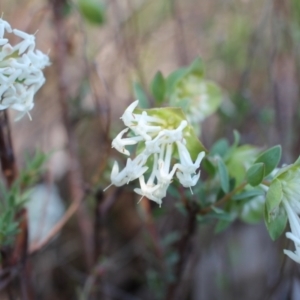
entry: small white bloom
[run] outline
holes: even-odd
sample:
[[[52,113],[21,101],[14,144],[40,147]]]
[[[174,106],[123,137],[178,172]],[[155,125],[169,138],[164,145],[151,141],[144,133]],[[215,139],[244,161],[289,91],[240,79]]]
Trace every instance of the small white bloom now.
[[[21,37],[24,40],[14,46],[14,51],[18,51],[18,53],[19,55],[24,53],[26,50],[33,51],[35,47],[35,36],[33,35],[28,34],[17,29],[13,29],[13,33],[17,36]]]
[[[45,79],[43,74],[42,69],[50,64],[49,57],[38,50],[35,50],[35,36],[10,27],[9,23],[0,18],[0,110],[10,108],[23,112],[22,115],[27,114],[30,116],[29,111],[34,107],[34,95],[44,83]],[[23,39],[13,47],[9,42],[9,39],[5,37],[5,33],[11,33]]]
[[[120,152],[128,156],[130,155],[130,152],[124,148],[128,145],[133,145],[137,143],[143,139],[141,137],[123,138],[122,137],[129,129],[128,127],[120,132],[112,142],[112,148],[114,148]]]
[[[197,172],[199,173],[195,175],[191,175],[190,173],[179,172],[176,172],[176,175],[182,185],[183,186],[188,188],[192,188],[190,187],[195,186],[198,181],[200,177],[200,172]]]
[[[172,181],[177,170],[177,176],[184,187],[188,187],[195,186],[201,173],[195,174],[205,153],[200,152],[194,164],[185,145],[184,131],[189,123],[185,120],[178,121],[178,114],[173,115],[175,118],[168,116],[172,111],[167,108],[161,109],[155,115],[153,110],[149,110],[149,114],[145,111],[134,113],[139,101],[135,101],[127,108],[121,118],[127,127],[119,133],[112,142],[112,147],[129,157],[130,153],[125,147],[131,145],[142,143],[141,147],[138,147],[139,153],[134,159],[128,158],[125,168],[119,172],[119,168],[117,163],[115,163],[111,174],[111,185],[121,186],[139,178],[140,187],[133,190],[138,194],[142,196],[140,201],[145,197],[161,205],[162,199],[166,196],[168,188]],[[153,157],[153,165],[151,173],[147,181],[145,178],[145,173],[148,168],[146,165],[150,157]],[[176,145],[180,158],[180,163],[172,165],[172,160]],[[123,137],[130,129],[134,134],[134,136],[128,137]],[[162,118],[165,112],[169,118]]]
[[[165,145],[162,146],[158,162],[159,167],[157,171],[157,177],[158,183],[167,186],[170,184],[176,171],[176,166],[175,164],[170,172],[170,167],[173,149],[173,145],[169,143],[166,147]]]
[[[147,116],[148,117],[147,113],[144,110],[141,115],[140,115],[136,125],[133,125],[129,127],[134,131],[135,134],[139,135],[145,139],[145,141],[150,141],[152,136],[147,133],[152,133],[159,132],[161,128],[162,127],[158,126],[149,125]]]
[[[12,29],[10,25],[7,21],[4,21],[1,17],[0,20],[0,38],[3,38],[4,36],[5,31],[9,32],[10,34],[12,31]]]
[[[178,164],[178,169],[185,173],[195,173],[196,171],[199,167],[202,160],[205,155],[205,152],[203,151],[199,153],[195,162],[194,164],[192,160],[190,154],[187,149],[185,145],[181,142],[180,141],[176,142],[180,159],[180,164]]]
[[[135,192],[138,194],[142,196],[139,202],[145,197],[157,203],[161,206],[162,201],[162,197],[158,197],[161,195],[156,196],[156,192],[160,187],[160,185],[156,185],[152,183],[149,183],[149,180],[146,184],[145,181],[144,176],[140,176],[139,179],[140,184],[140,188],[135,188],[134,191]]]
[[[137,120],[133,112],[137,106],[139,101],[137,100],[128,106],[128,107],[125,111],[121,118],[126,126],[130,127],[135,124],[132,122],[137,122]]]

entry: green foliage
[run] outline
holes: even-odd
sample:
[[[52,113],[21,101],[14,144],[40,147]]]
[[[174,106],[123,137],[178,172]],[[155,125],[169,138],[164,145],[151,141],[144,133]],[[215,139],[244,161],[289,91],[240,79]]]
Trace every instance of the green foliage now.
[[[246,175],[247,175],[247,180],[250,185],[255,186],[259,185],[262,181],[265,176],[265,164],[261,162],[262,163],[256,163],[249,168]]]
[[[149,108],[149,103],[148,98],[146,94],[146,93],[142,87],[140,83],[136,82],[133,85],[134,92],[135,98],[139,100],[139,106],[142,108]]]
[[[251,165],[255,160],[259,151],[257,148],[251,145],[245,145],[237,146],[235,141],[234,143],[227,152],[226,155],[225,160],[228,171],[230,176],[235,179],[237,185],[241,184],[245,179],[247,171]]]
[[[274,179],[268,190],[266,198],[265,209],[265,223],[271,238],[275,240],[281,235],[286,226],[287,218],[284,210],[281,204],[283,198],[283,194],[282,187],[280,180]]]
[[[282,186],[280,180],[276,179],[274,179],[268,190],[266,198],[266,212],[267,222],[269,222],[273,219],[276,219],[278,216],[280,208],[280,206],[283,196]]]
[[[259,222],[263,219],[264,212],[265,198],[264,191],[259,188],[255,189],[251,189],[241,193],[235,197],[232,198],[232,200],[235,200],[239,208],[239,219],[243,221],[244,222],[252,224]]]
[[[0,186],[0,245],[7,245],[13,242],[13,238],[18,232],[18,223],[15,218],[17,212],[21,210],[24,206],[26,202],[30,199],[30,192],[29,187],[36,183],[36,182],[43,171],[43,167],[44,163],[48,160],[49,156],[41,152],[37,151],[35,155],[32,159],[27,158],[25,167],[21,170],[17,179],[13,182],[12,186],[8,190],[2,182]]]
[[[283,232],[285,229],[287,222],[287,216],[285,210],[281,207],[278,211],[276,215],[277,215],[276,219],[270,219],[269,220],[269,216],[267,213],[267,208],[265,211],[265,221],[266,227],[272,240],[276,240]]]
[[[166,85],[165,80],[161,72],[159,71],[158,71],[153,79],[152,83],[151,84],[151,90],[154,97],[157,105],[161,104],[164,100],[166,91]]]
[[[204,66],[203,61],[198,57],[189,67],[180,69],[170,74],[167,80],[167,95],[170,99],[170,105],[181,107],[187,115],[189,121],[198,129],[199,127],[199,122],[201,122],[215,111],[221,105],[222,95],[220,88],[214,83],[204,79]]]
[[[227,193],[229,192],[229,177],[227,169],[224,163],[221,159],[218,159],[217,163],[218,169],[218,175],[219,173],[221,187],[224,192]]]
[[[212,156],[217,155],[221,157],[225,157],[225,155],[229,149],[230,148],[228,140],[224,138],[221,139],[215,142],[211,148],[210,153]]]
[[[18,224],[15,220],[15,216],[14,212],[16,212],[11,208],[3,210],[2,209],[3,209],[0,204],[1,210],[0,217],[0,246],[4,246],[8,245],[13,242],[13,237],[17,234],[18,230]]]
[[[105,21],[105,7],[103,3],[99,0],[79,0],[78,3],[79,10],[82,15],[86,20],[92,24],[97,25],[102,25]]]
[[[205,170],[212,178],[215,175],[216,171],[216,169],[214,165],[211,161],[207,155],[203,160],[201,164],[202,169]]]
[[[265,176],[266,176],[272,172],[277,166],[281,158],[281,148],[280,144],[269,149],[264,152],[257,158],[255,162],[258,163],[264,163],[265,167]]]

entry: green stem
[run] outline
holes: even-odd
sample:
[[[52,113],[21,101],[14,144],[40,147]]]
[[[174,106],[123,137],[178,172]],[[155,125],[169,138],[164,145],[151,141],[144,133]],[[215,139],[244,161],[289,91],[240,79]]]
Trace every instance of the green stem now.
[[[208,207],[203,208],[198,211],[198,213],[204,215],[208,213],[212,210],[212,207],[220,206],[227,202],[227,201],[231,199],[231,197],[237,193],[238,192],[242,190],[248,183],[249,182],[244,182],[242,183],[230,192],[222,197],[222,198],[215,203]]]

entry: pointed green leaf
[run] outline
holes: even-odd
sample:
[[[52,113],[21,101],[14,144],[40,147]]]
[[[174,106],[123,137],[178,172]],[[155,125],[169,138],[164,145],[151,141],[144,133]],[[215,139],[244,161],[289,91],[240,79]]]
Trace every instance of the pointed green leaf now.
[[[255,186],[259,185],[262,181],[265,176],[264,175],[265,171],[265,167],[264,163],[255,163],[255,164],[251,166],[248,170],[246,174],[247,180],[250,185]]]
[[[223,159],[218,159],[217,165],[218,167],[218,171],[220,178],[221,187],[224,192],[227,193],[229,192],[229,177],[227,169],[225,165],[222,160]]]
[[[264,152],[257,158],[256,163],[257,163],[261,162],[265,164],[265,176],[266,176],[272,172],[277,166],[281,158],[281,148],[280,144],[269,149]]]
[[[137,82],[136,81],[133,85],[134,92],[135,98],[139,100],[139,106],[142,108],[149,108],[149,102],[146,94],[141,85]]]
[[[158,71],[155,76],[151,84],[151,90],[153,95],[156,100],[157,103],[160,104],[163,102],[165,96],[166,88],[165,80],[161,72],[159,71]]]
[[[202,77],[204,74],[204,67],[203,60],[199,57],[196,59],[195,59],[187,70],[187,74],[189,74],[191,73]]]
[[[240,135],[238,131],[236,130],[233,131],[234,137],[234,142],[232,147],[236,148],[239,144],[240,142]]]
[[[267,208],[265,205],[265,223],[270,236],[273,241],[274,241],[282,234],[285,229],[287,222],[287,216],[284,209],[282,209],[280,210],[278,215],[277,215],[276,219],[269,219],[268,212],[267,213]]]
[[[215,142],[211,148],[210,153],[212,155],[218,155],[222,157],[224,157],[227,152],[229,149],[229,144],[227,139],[223,138]]]
[[[181,68],[173,72],[167,77],[166,82],[166,94],[168,98],[171,94],[172,94],[177,82],[181,79],[183,78],[186,73],[186,68]]]
[[[214,176],[214,175],[216,171],[214,164],[206,157],[205,157],[202,162],[201,164],[201,168],[206,171],[209,175]]]
[[[280,211],[280,206],[283,196],[282,186],[280,180],[276,179],[274,179],[271,184],[268,190],[266,197],[266,214],[267,220],[269,223],[272,219],[276,219]]]
[[[258,196],[264,195],[265,192],[263,190],[256,188],[258,189],[254,189],[237,194],[230,199],[237,201],[244,200],[250,198],[252,198]]]
[[[105,9],[104,5],[101,1],[97,0],[79,0],[78,4],[79,10],[83,17],[88,21],[96,25],[101,25],[104,23],[105,19]]]

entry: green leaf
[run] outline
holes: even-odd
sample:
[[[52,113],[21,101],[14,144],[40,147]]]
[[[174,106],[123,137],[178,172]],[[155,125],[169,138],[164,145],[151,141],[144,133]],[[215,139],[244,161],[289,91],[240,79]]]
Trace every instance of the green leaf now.
[[[238,201],[247,199],[258,196],[264,195],[265,192],[263,190],[259,189],[254,189],[252,190],[243,192],[236,195],[232,197],[232,200]]]
[[[246,174],[247,180],[250,185],[255,186],[259,185],[262,181],[265,176],[264,174],[265,172],[265,167],[264,163],[255,163],[255,164],[251,166],[248,170]]]
[[[204,158],[201,164],[201,168],[207,172],[210,176],[214,176],[216,171],[214,164],[207,158],[209,157],[204,157]]]
[[[187,70],[187,74],[193,73],[194,74],[201,77],[204,76],[204,67],[203,60],[199,57],[196,59],[195,59]]]
[[[240,135],[238,131],[236,130],[233,131],[234,137],[234,141],[232,147],[236,148],[238,146],[240,142]]]
[[[151,89],[152,93],[156,100],[157,104],[161,104],[163,101],[165,96],[166,88],[165,80],[161,72],[159,71],[158,71],[155,76],[151,84]]]
[[[282,146],[278,145],[267,150],[260,155],[255,162],[257,163],[261,162],[265,164],[265,176],[266,176],[272,172],[277,166],[281,158],[281,147]]]
[[[149,102],[146,94],[141,85],[137,82],[136,81],[133,85],[134,92],[135,98],[139,100],[139,106],[142,108],[149,108]]]
[[[234,220],[223,220],[219,219],[214,229],[214,233],[218,234],[224,231],[231,225]]]
[[[218,167],[218,171],[220,178],[221,187],[224,192],[227,193],[229,192],[229,177],[227,169],[225,165],[221,159],[218,159],[217,165]]]
[[[280,206],[283,196],[282,186],[280,180],[276,179],[274,179],[271,184],[268,190],[266,197],[266,213],[267,221],[269,222],[272,220],[277,218],[279,213],[280,213]]]
[[[79,0],[78,4],[79,10],[83,17],[88,21],[93,24],[98,25],[102,25],[105,21],[105,8],[103,3],[99,0]]]
[[[227,152],[229,149],[229,144],[227,139],[223,138],[214,143],[210,151],[210,154],[213,155],[218,155],[222,157],[224,157]]]
[[[183,78],[186,73],[186,68],[181,68],[177,70],[176,70],[169,75],[166,80],[166,94],[168,98],[171,94],[172,94],[175,87],[178,81]]]
[[[257,195],[259,196],[254,197],[246,202],[242,203],[241,208],[240,214],[239,216],[241,220],[247,223],[253,224],[257,223],[261,221],[264,215],[265,197],[261,195]]]
[[[284,209],[281,209],[278,214],[276,218],[277,219],[269,219],[268,213],[267,206],[265,206],[265,223],[270,236],[273,241],[274,241],[282,234],[285,229],[287,222],[287,216]]]

